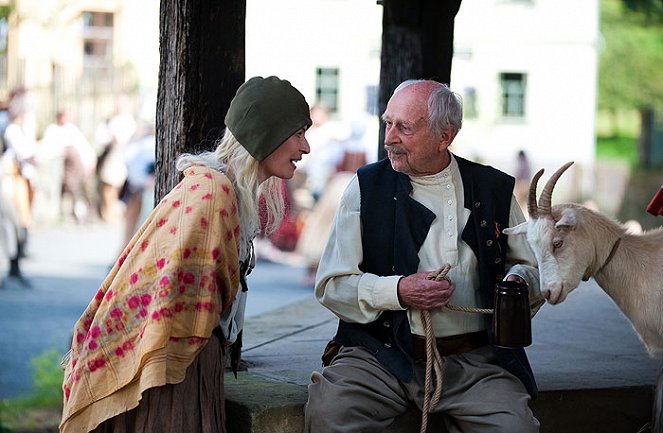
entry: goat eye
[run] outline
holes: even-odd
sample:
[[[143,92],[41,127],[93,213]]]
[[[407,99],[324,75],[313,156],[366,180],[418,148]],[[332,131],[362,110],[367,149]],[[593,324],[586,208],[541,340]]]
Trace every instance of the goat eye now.
[[[561,247],[563,243],[564,242],[560,239],[557,239],[553,241],[553,247],[556,248],[556,249]]]

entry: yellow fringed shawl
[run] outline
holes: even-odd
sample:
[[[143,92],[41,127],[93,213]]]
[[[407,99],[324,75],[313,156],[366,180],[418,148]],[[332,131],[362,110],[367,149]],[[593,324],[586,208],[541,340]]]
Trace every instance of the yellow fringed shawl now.
[[[185,177],[156,207],[125,249],[74,328],[71,357],[65,367],[63,413],[60,432],[88,432],[107,419],[136,407],[145,389],[182,382],[188,367],[205,345],[225,308],[229,307],[236,294],[239,282],[239,246],[240,232],[237,202],[231,181],[224,174],[204,166],[194,166],[184,170]]]

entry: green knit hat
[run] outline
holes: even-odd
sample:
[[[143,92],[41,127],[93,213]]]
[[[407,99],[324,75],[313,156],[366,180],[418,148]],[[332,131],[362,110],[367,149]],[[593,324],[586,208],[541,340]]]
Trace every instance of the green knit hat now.
[[[303,95],[286,80],[282,80],[275,76],[265,77],[253,77],[240,86],[231,102],[225,118],[226,126],[243,147],[257,160],[262,161],[298,130],[305,126],[309,126],[313,123],[310,118],[309,107]]]

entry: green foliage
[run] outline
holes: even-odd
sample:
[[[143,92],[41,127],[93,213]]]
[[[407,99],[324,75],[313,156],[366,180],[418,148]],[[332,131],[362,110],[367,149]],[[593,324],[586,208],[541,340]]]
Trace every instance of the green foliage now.
[[[638,159],[637,140],[631,136],[617,136],[615,137],[597,137],[596,154],[598,160],[619,160],[627,162],[630,167],[637,167],[639,162]]]
[[[0,433],[11,433],[11,429],[7,426],[6,425],[4,421],[2,420],[1,415],[1,411],[0,413]]]
[[[663,2],[660,0],[622,0],[628,10],[634,12],[631,17],[638,19],[646,25],[659,25],[663,23]]]
[[[599,109],[612,110],[633,108],[637,109],[648,106],[660,109],[663,108],[663,82],[660,78],[660,72],[663,68],[663,25],[645,25],[639,12],[632,12],[622,6],[622,0],[601,0],[601,28],[604,44],[599,61]]]
[[[15,7],[14,5],[3,5],[5,6],[0,6],[0,20],[3,20],[8,21],[9,17],[13,11],[14,11]]]
[[[44,353],[31,361],[31,368],[33,380],[33,386],[35,395],[43,406],[50,406],[60,404],[62,400],[62,392],[61,388],[64,376],[64,373],[60,365],[62,354],[54,349]]]
[[[9,433],[15,430],[28,428],[33,429],[39,426],[46,425],[51,428],[59,423],[59,416],[61,412],[62,398],[61,386],[63,379],[63,371],[59,364],[62,356],[58,351],[53,349],[45,352],[41,355],[31,360],[31,369],[33,385],[33,391],[30,395],[16,399],[0,401],[0,433]]]

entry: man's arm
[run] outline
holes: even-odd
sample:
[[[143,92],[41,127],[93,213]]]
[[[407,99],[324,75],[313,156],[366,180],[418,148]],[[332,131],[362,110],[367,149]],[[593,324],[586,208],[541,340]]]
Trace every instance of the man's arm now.
[[[319,302],[342,319],[348,322],[368,323],[373,321],[385,310],[403,310],[398,300],[397,289],[400,276],[379,277],[374,274],[360,272],[359,268],[362,258],[360,211],[360,193],[358,179],[354,176],[341,197],[328,239],[319,264],[316,277],[315,295]]]
[[[328,241],[319,264],[316,280],[315,294],[320,303],[329,309],[342,319],[349,322],[366,323],[374,321],[384,310],[401,310],[411,307],[421,309],[439,308],[447,303],[454,288],[453,284],[446,280],[434,281],[426,279],[427,273],[422,272],[404,277],[399,275],[380,277],[374,274],[362,272],[359,268],[362,258],[359,185],[355,175],[346,189],[340,201]]]

